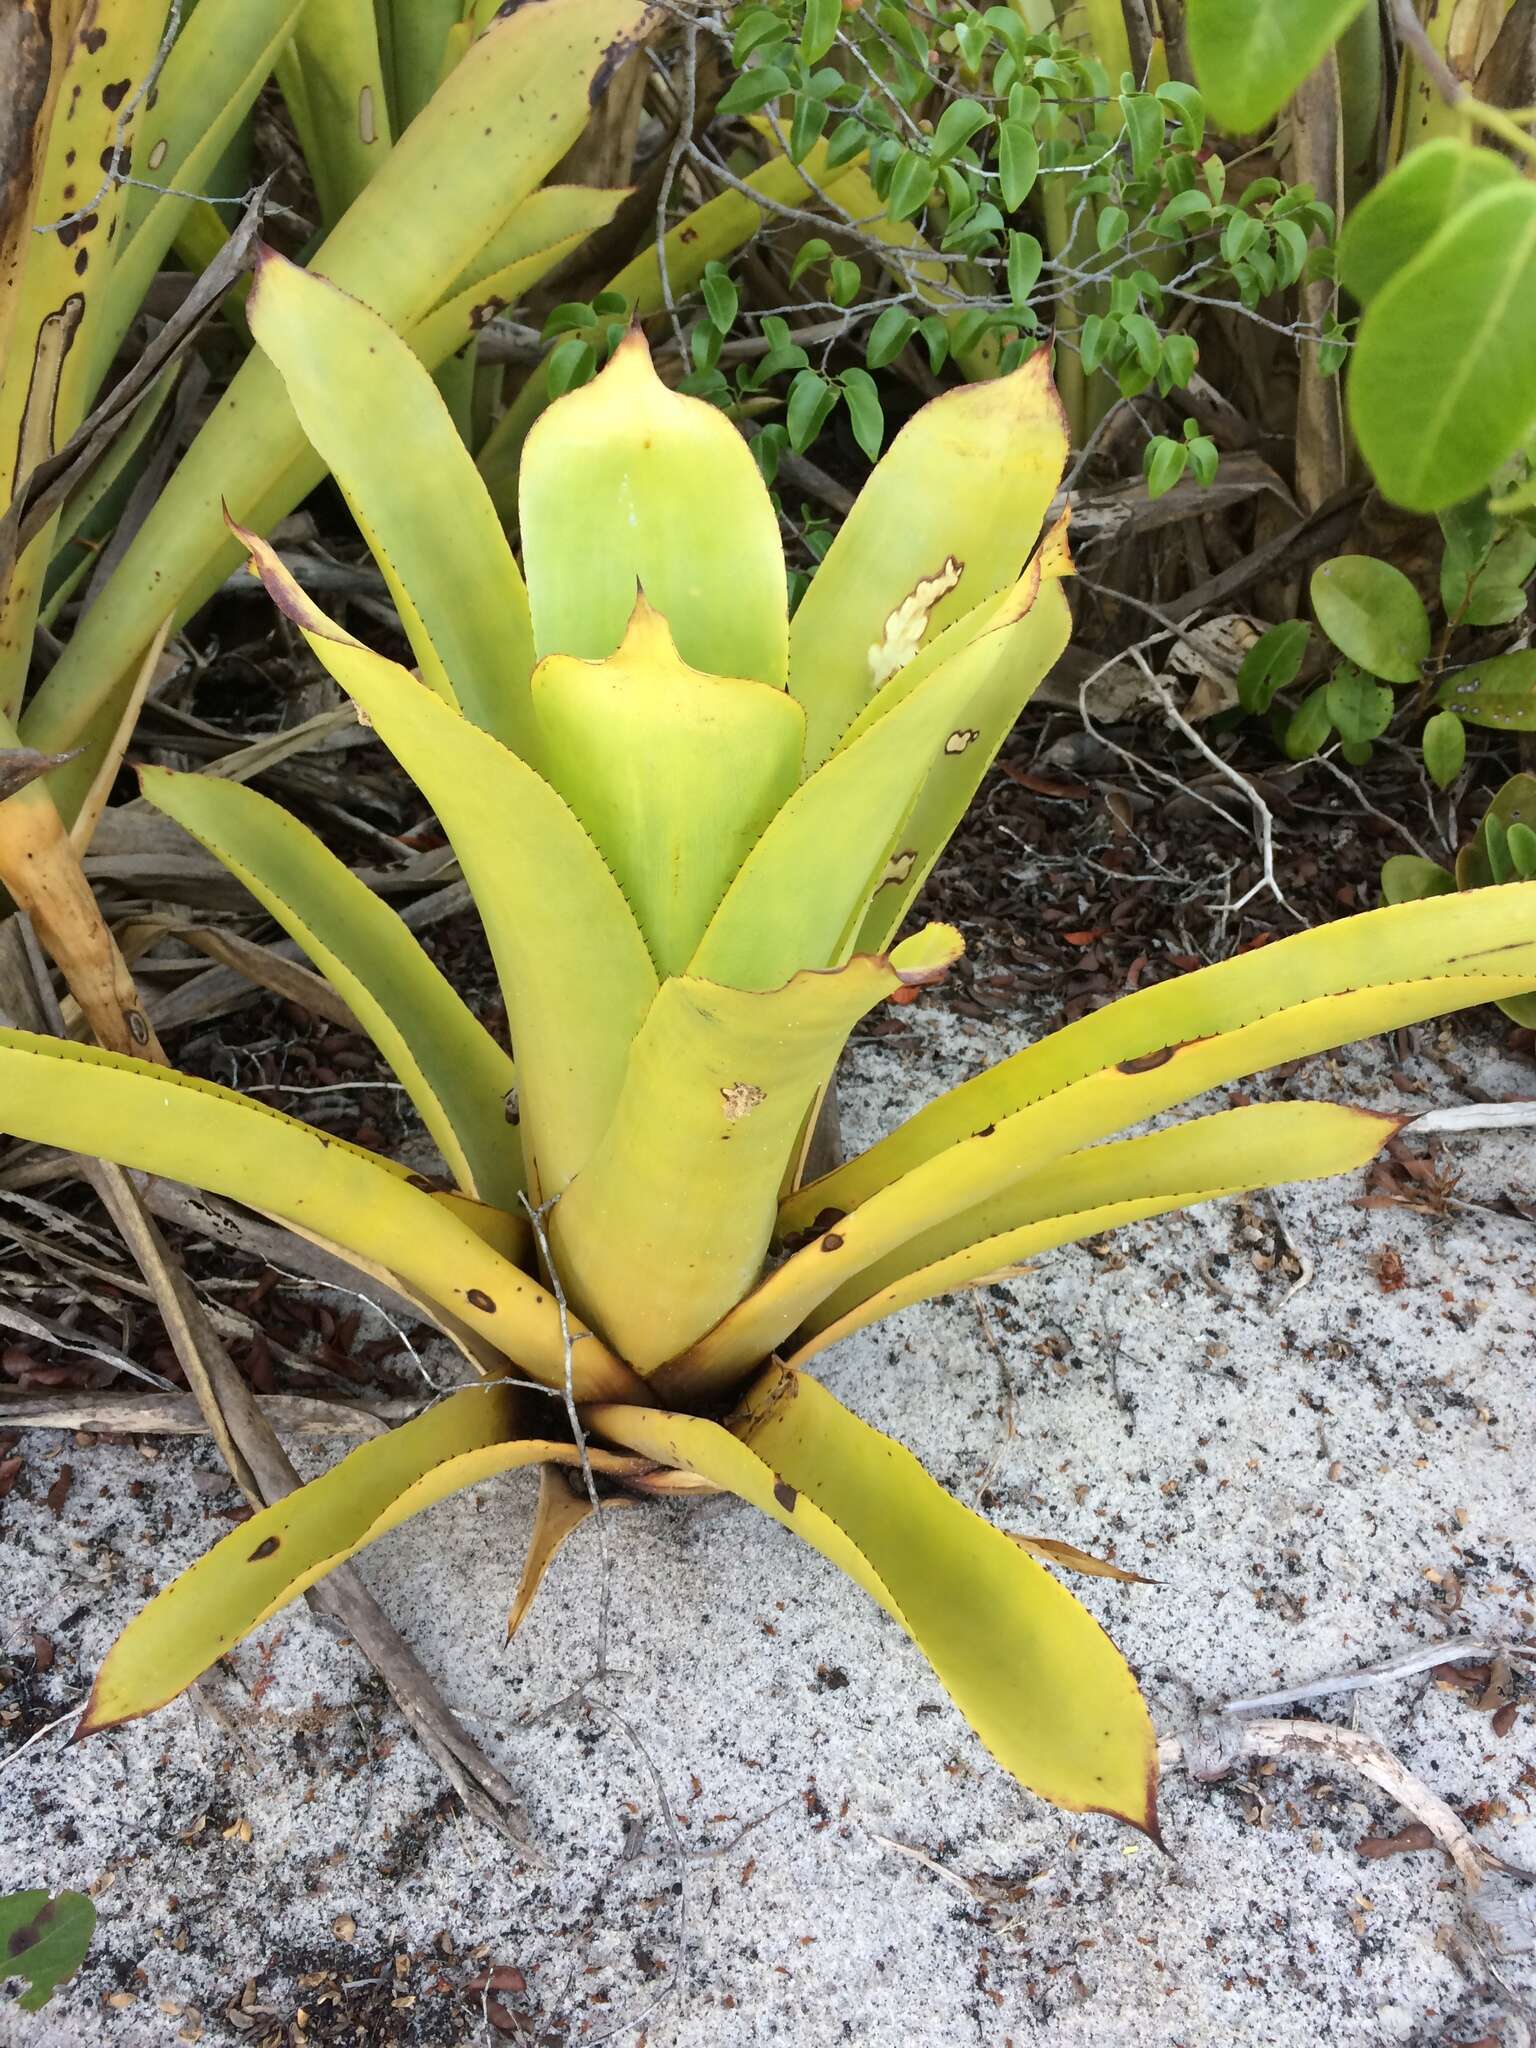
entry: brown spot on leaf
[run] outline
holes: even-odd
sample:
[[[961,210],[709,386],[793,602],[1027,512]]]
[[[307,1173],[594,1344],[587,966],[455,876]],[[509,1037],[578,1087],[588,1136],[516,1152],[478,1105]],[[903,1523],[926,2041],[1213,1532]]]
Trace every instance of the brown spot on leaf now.
[[[765,1093],[761,1088],[748,1082],[738,1081],[720,1089],[725,1119],[734,1124],[747,1116],[765,1100]]]
[[[151,150],[147,161],[149,170],[158,170],[165,159],[169,148],[168,138],[162,137],[156,141]]]
[[[280,1549],[280,1538],[273,1536],[264,1540],[249,1556],[248,1562],[255,1562],[264,1560],[275,1554]]]
[[[1155,1070],[1168,1063],[1179,1049],[1178,1045],[1168,1045],[1153,1052],[1118,1063],[1116,1071],[1128,1075],[1136,1075]]]
[[[466,1298],[470,1305],[484,1313],[490,1314],[496,1312],[496,1305],[493,1299],[482,1290],[476,1288],[468,1291]]]
[[[97,27],[83,31],[81,40],[86,50],[91,54],[96,54],[104,47],[108,38],[106,29]]]
[[[131,88],[131,79],[126,78],[108,85],[102,91],[102,101],[109,111],[117,111]]]
[[[979,737],[979,729],[960,729],[950,733],[946,739],[944,749],[946,755],[954,756],[964,753]]]
[[[773,1491],[775,1500],[785,1513],[793,1513],[798,1499],[797,1490],[781,1478],[775,1477]]]
[[[820,1246],[823,1252],[828,1253],[835,1252],[843,1247],[845,1240],[841,1235],[834,1231],[827,1231],[821,1239]]]

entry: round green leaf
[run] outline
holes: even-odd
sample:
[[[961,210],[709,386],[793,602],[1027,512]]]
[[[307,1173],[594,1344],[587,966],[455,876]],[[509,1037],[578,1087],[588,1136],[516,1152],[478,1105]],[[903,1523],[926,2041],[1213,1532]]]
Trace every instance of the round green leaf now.
[[[1430,623],[1423,604],[1409,579],[1391,565],[1365,555],[1347,555],[1322,564],[1314,573],[1309,588],[1317,619],[1330,640],[1351,661],[1370,674],[1395,683],[1415,683],[1430,651]]]
[[[1442,707],[1457,713],[1463,721],[1480,727],[1506,731],[1536,731],[1536,650],[1525,650],[1470,665],[1445,679],[1437,693],[1436,702]]]
[[[1503,155],[1448,136],[1428,142],[1416,149],[1351,212],[1337,247],[1338,275],[1347,290],[1365,305],[1420,252],[1457,212],[1487,191],[1518,178],[1516,166]]]
[[[1384,731],[1391,720],[1393,705],[1392,691],[1347,661],[1340,666],[1325,687],[1325,701],[1328,715],[1347,747],[1366,746]]]
[[[1366,0],[1187,0],[1187,35],[1192,66],[1213,123],[1234,134],[1251,134],[1277,113],[1362,9]]]
[[[56,1988],[76,1972],[84,1958],[97,1918],[92,1900],[79,1892],[65,1891],[52,1897],[41,1889],[13,1892],[0,1899],[0,1976],[13,1975],[27,1979],[30,1987],[17,2000],[22,2011],[40,2010]]]
[[[1362,320],[1349,377],[1348,408],[1356,436],[1385,496],[1413,511],[1433,512],[1476,494],[1520,447],[1536,417],[1536,352],[1527,341],[1536,328],[1536,184],[1518,179],[1494,189],[1461,210],[1413,260],[1403,265],[1374,298]]]
[[[1422,751],[1427,771],[1439,788],[1446,789],[1456,780],[1464,764],[1466,752],[1466,734],[1463,722],[1453,711],[1439,711],[1428,720],[1422,734]]]
[[[1455,878],[1443,866],[1419,856],[1400,855],[1388,858],[1381,870],[1382,891],[1386,904],[1393,905],[1455,892]]]

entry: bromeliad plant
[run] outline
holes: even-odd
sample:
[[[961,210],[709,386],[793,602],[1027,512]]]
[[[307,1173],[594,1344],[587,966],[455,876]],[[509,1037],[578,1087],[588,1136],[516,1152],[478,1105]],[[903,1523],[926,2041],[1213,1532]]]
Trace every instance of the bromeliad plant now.
[[[1052,1246],[1245,1188],[1356,1168],[1399,1128],[1399,1118],[1300,1100],[1239,1108],[1106,1145],[1095,1142],[1256,1068],[1536,985],[1536,887],[1514,886],[1374,912],[1138,993],[1048,1037],[919,1112],[863,1155],[804,1185],[807,1136],[850,1029],[874,1004],[940,978],[962,944],[944,925],[897,933],[995,750],[1068,637],[1065,535],[1037,537],[1067,446],[1044,358],[932,402],[906,426],[872,476],[792,621],[771,501],[745,443],[715,408],[662,386],[638,333],[533,427],[520,469],[525,582],[428,372],[382,319],[323,280],[268,257],[249,302],[252,331],[352,507],[395,596],[417,673],[361,644],[318,610],[256,535],[242,536],[270,593],[438,813],[475,896],[503,985],[516,1060],[482,1028],[397,917],[279,806],[232,782],[148,769],[145,794],[216,853],[300,942],[390,1060],[444,1156],[443,1185],[209,1083],[107,1052],[16,1032],[0,1033],[0,1118],[11,1132],[200,1184],[281,1219],[419,1300],[486,1376],[243,1525],[148,1604],[103,1663],[81,1727],[102,1729],[158,1706],[328,1569],[434,1500],[514,1466],[577,1464],[576,1418],[597,1475],[646,1490],[731,1490],[835,1560],[913,1635],[984,1744],[1023,1783],[1069,1810],[1102,1810],[1155,1830],[1156,1743],[1131,1673],[1098,1625],[1028,1550],[945,1493],[908,1453],[843,1408],[806,1369],[838,1337],[912,1302],[1011,1273]]]

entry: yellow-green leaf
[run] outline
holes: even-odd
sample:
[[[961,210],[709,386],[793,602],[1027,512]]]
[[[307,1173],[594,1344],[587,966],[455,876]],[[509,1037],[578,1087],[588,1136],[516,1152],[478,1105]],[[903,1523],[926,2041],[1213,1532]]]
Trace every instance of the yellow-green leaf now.
[[[516,1214],[522,1188],[521,1147],[506,1112],[516,1078],[511,1058],[480,1024],[398,915],[284,808],[244,785],[223,778],[144,767],[139,774],[146,799],[181,824],[241,880],[300,945],[358,1018],[403,1084],[452,1172],[467,1193]]]
[[[408,1169],[231,1091],[167,1068],[63,1040],[0,1030],[0,1128],[21,1139],[103,1157],[121,1165],[185,1182],[251,1206],[399,1274],[421,1294],[491,1341],[530,1375],[558,1388],[565,1383],[565,1352],[555,1300],[538,1283],[499,1254],[466,1216],[468,1203],[422,1190]],[[595,1337],[584,1336],[572,1354],[576,1385],[624,1398],[637,1382]]]
[[[1010,636],[1017,606],[1011,599],[988,630],[966,638],[910,691],[902,695],[900,680],[892,681],[893,703],[807,778],[771,822],[739,870],[711,920],[689,969],[693,974],[741,988],[768,989],[780,986],[801,968],[835,966],[847,958],[869,905],[889,871],[905,882],[914,862],[898,863],[902,832],[923,789],[947,748],[967,745],[971,702],[993,677],[998,658],[1019,650]]]
[[[1157,1747],[1147,1712],[1125,1663],[1093,1617],[1018,1544],[945,1493],[908,1451],[852,1415],[810,1376],[773,1366],[759,1378],[729,1426],[637,1407],[598,1407],[589,1412],[593,1425],[626,1448],[702,1474],[790,1528],[861,1584],[908,1631],[988,1751],[1025,1786],[1067,1810],[1109,1812],[1156,1836]]]
[[[195,201],[182,195],[206,190],[223,153],[250,109],[305,8],[305,0],[205,0],[183,21],[157,82],[152,104],[144,108],[133,150],[137,182],[127,188],[123,226],[100,326],[94,341],[93,385],[105,374]]]
[[[1064,469],[1068,447],[1066,424],[1049,377],[1049,354],[1043,350],[1008,376],[946,393],[923,408],[903,428],[863,489],[795,614],[790,636],[790,687],[805,707],[808,721],[807,765],[823,761],[878,687],[931,638],[1020,574]]]
[[[241,533],[267,589],[423,792],[452,842],[480,913],[501,980],[519,1072],[524,1157],[530,1185],[541,1202],[561,1192],[591,1153],[617,1101],[629,1049],[656,992],[657,979],[641,933],[612,874],[579,820],[554,789],[522,759],[397,665],[351,638],[306,598],[270,548],[253,534]]]
[[[922,1232],[825,1299],[807,1316],[793,1362],[801,1364],[854,1330],[919,1301],[1007,1276],[1048,1250],[1161,1214],[1264,1187],[1345,1173],[1366,1163],[1402,1127],[1403,1118],[1316,1102],[1279,1102],[1221,1112],[1158,1132],[1076,1152],[1025,1177],[1017,1185]]]
[[[451,1494],[528,1464],[577,1458],[573,1445],[522,1434],[524,1410],[514,1389],[495,1381],[454,1394],[411,1421],[358,1447],[327,1472],[239,1525],[149,1602],[118,1637],[98,1673],[76,1736],[100,1732],[163,1706],[260,1625],[363,1547]],[[593,1462],[601,1470],[623,1463],[594,1450]]]
[[[787,660],[787,601],[785,571],[776,515],[746,441],[717,408],[670,390],[656,376],[643,335],[634,328],[593,382],[565,394],[538,422],[524,448],[520,488],[521,531],[537,652],[600,660],[617,650],[634,607],[637,587],[668,622],[681,658],[697,670],[784,686]]]
[[[804,739],[804,714],[787,693],[758,682],[705,674],[681,661],[665,620],[641,598],[617,653],[597,663],[551,654],[534,671],[532,688],[540,766],[588,830],[626,893],[660,976],[683,974],[715,909],[742,860],[797,784]]]
[[[771,1237],[779,1192],[802,1124],[858,1017],[895,990],[939,980],[962,950],[957,932],[932,925],[884,957],[856,959],[837,973],[804,972],[772,992],[750,993],[687,977],[665,981],[635,1044],[611,1126],[552,1214],[554,1261],[573,1300],[638,1372],[650,1373],[713,1325],[755,1281]]]
[[[1045,1037],[920,1111],[871,1149],[786,1202],[781,1220],[786,1231],[804,1229],[826,1205],[850,1211],[890,1182],[975,1134],[1094,1076],[1119,1098],[1096,1134],[1105,1134],[1244,1074],[1367,1034],[1536,987],[1536,885],[1520,884],[1466,898],[1441,898],[1362,913],[1140,991]]]
[[[606,61],[617,61],[651,19],[647,0],[544,0],[502,16],[473,44],[315,255],[314,267],[405,334],[415,330],[494,234],[573,144],[591,118],[589,83]],[[23,723],[26,742],[48,752],[86,751],[51,780],[67,821],[88,788],[144,650],[169,609],[183,620],[239,562],[222,519],[221,498],[246,523],[260,527],[292,508],[324,472],[310,454],[275,369],[257,352],[244,364],[35,697]],[[468,337],[435,332],[444,355]]]
[[[1041,580],[1033,564],[1030,574],[1003,599],[987,606],[991,621],[984,641],[978,638],[975,649],[987,668],[965,710],[962,723],[948,736],[901,831],[900,842],[874,895],[856,940],[857,951],[880,951],[900,928],[939,857],[964,818],[986,772],[1026,704],[1063,651],[1071,632],[1071,610],[1058,577]]]
[[[472,720],[528,759],[533,738],[528,689],[533,657],[527,592],[487,493],[430,375],[407,343],[367,306],[269,251],[261,260],[247,309],[253,337],[277,368],[306,435],[335,477],[391,590],[424,679]]]
[[[663,311],[669,287],[674,303],[696,289],[707,263],[726,259],[750,240],[768,216],[752,195],[780,205],[804,200],[815,186],[829,193],[840,189],[845,170],[825,168],[826,144],[817,142],[800,166],[780,154],[741,181],[751,193],[729,187],[679,221],[664,237],[665,277],[656,241],[649,236],[642,251],[604,285],[604,294],[624,298],[638,321]],[[544,363],[531,372],[479,451],[477,462],[501,517],[509,526],[516,521],[519,471],[527,435],[551,401]],[[595,343],[600,337],[601,327],[579,330],[582,338]]]

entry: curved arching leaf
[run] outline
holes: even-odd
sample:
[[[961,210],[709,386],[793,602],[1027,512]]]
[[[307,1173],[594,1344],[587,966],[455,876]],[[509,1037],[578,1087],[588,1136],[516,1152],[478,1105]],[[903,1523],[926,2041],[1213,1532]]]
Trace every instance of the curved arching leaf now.
[[[351,638],[306,597],[265,542],[242,533],[265,586],[431,803],[457,853],[481,916],[501,980],[520,1078],[520,1111],[528,1179],[541,1202],[562,1191],[601,1137],[619,1093],[631,1044],[656,993],[657,978],[638,925],[603,858],[566,802],[521,757],[466,719],[404,669]]]
[[[63,1040],[0,1030],[0,1128],[21,1139],[101,1157],[241,1201],[391,1272],[485,1338],[528,1374],[558,1388],[565,1382],[566,1358],[556,1301],[542,1286],[496,1251],[466,1215],[475,1205],[423,1190],[408,1169],[231,1091],[167,1068]],[[585,1334],[572,1355],[576,1384],[626,1397],[638,1382],[596,1338]]]
[[[126,1627],[102,1663],[75,1734],[77,1738],[117,1726],[168,1703],[252,1631],[365,1546],[455,1492],[528,1464],[578,1460],[574,1445],[524,1434],[520,1396],[504,1382],[494,1381],[453,1394],[415,1419],[357,1447],[327,1472],[246,1520],[155,1596]],[[595,1450],[589,1454],[597,1470],[625,1469],[632,1462]]]
[[[1015,1542],[944,1492],[909,1452],[847,1411],[811,1376],[774,1365],[762,1375],[728,1425],[640,1407],[603,1405],[587,1411],[590,1425],[627,1449],[706,1476],[790,1529],[855,1580],[906,1629],[985,1746],[1022,1784],[1067,1810],[1107,1812],[1156,1837],[1156,1741],[1133,1677],[1115,1647],[1087,1610]]]
[[[878,688],[929,640],[1019,575],[1034,546],[1069,453],[1066,422],[1050,379],[1048,351],[1042,351],[1006,377],[949,391],[922,408],[902,429],[860,493],[796,612],[790,631],[790,686],[808,715],[807,769],[823,762]]]
[[[507,1121],[507,1106],[517,1079],[512,1060],[481,1025],[394,910],[280,805],[229,778],[186,774],[148,765],[139,771],[145,799],[189,831],[236,875],[299,944],[351,1009],[404,1085],[439,1149],[465,1191],[516,1215],[522,1186],[521,1147]]]
[[[277,368],[305,434],[335,477],[387,582],[411,642],[422,678],[473,721],[528,759],[535,741],[528,690],[534,652],[527,591],[482,481],[431,376],[410,346],[377,314],[324,279],[266,251],[246,306],[254,339]]]

